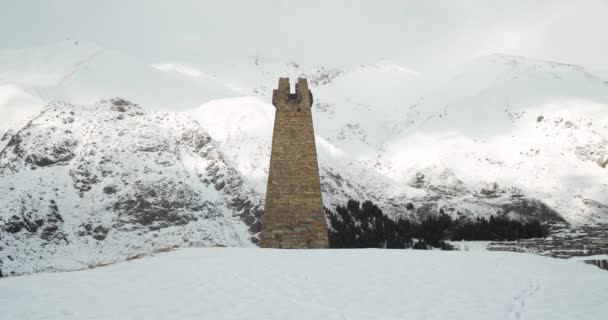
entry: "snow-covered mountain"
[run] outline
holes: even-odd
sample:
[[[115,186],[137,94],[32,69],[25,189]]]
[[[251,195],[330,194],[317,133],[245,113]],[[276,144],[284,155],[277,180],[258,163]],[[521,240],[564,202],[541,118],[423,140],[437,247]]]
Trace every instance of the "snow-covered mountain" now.
[[[537,61],[515,56],[494,55],[481,58],[468,65],[464,71],[449,81],[426,93],[415,102],[396,111],[393,123],[394,134],[382,147],[377,158],[377,170],[403,183],[421,180],[425,188],[464,188],[463,197],[450,198],[448,207],[460,208],[468,202],[468,194],[485,194],[489,197],[506,199],[526,195],[540,200],[570,222],[606,221],[608,217],[608,173],[606,169],[608,158],[608,83],[577,66],[544,61]]]
[[[608,154],[608,84],[581,67],[514,56],[494,55],[479,58],[466,65],[453,77],[444,80],[435,75],[423,76],[411,70],[386,61],[343,70],[315,88],[314,120],[323,177],[329,177],[337,173],[348,182],[364,182],[361,195],[379,202],[385,211],[396,216],[413,216],[437,211],[441,208],[456,215],[475,216],[502,213],[518,218],[564,219],[570,222],[599,222],[608,220],[608,176],[605,171]],[[273,108],[266,103],[258,103],[256,98],[216,100],[202,106],[194,113],[229,157],[233,159],[243,174],[252,177],[263,193],[270,147],[270,136]],[[404,210],[406,203],[413,203],[413,210]]]
[[[359,65],[317,66],[255,56],[212,64],[174,61],[150,64],[88,43],[71,40],[39,48],[21,49],[0,53],[0,109],[4,116],[0,128],[8,128],[0,141],[0,269],[19,273],[50,269],[75,268],[94,259],[113,260],[166,247],[208,245],[253,246],[259,227],[268,170],[274,109],[268,100],[279,76],[308,77],[314,97],[313,113],[325,206],[332,208],[351,199],[372,200],[391,216],[414,219],[443,210],[456,216],[474,217],[502,214],[518,218],[577,223],[608,222],[608,82],[581,67],[506,55],[487,55],[462,66],[458,73],[424,74],[386,59]]]
[[[0,223],[2,227],[0,266],[4,271],[30,272],[54,268],[73,268],[90,262],[91,257],[109,260],[172,246],[206,246],[215,245],[250,246],[259,229],[262,210],[261,197],[223,156],[207,133],[198,123],[174,113],[152,113],[121,99],[102,100],[93,106],[81,106],[62,102],[52,103],[21,129],[4,137],[6,145],[0,154]]]
[[[38,47],[0,51],[0,112],[9,116],[0,123],[0,131],[5,131],[8,127],[22,125],[23,115],[32,116],[40,110],[48,101],[59,100],[82,104],[91,104],[103,99],[119,96],[130,101],[135,101],[153,110],[185,110],[213,99],[237,96],[236,92],[204,74],[195,74],[183,72],[183,68],[176,68],[181,72],[168,72],[168,70],[176,70],[175,66],[157,65],[153,67],[134,58],[113,50],[103,48],[94,43],[76,40],[65,40],[60,42]]]

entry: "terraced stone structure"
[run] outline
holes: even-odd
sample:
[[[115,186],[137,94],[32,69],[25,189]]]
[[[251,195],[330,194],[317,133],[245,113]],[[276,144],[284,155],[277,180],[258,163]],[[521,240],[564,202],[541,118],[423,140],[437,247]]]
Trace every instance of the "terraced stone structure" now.
[[[290,93],[289,78],[280,78],[278,88],[273,91],[273,104],[276,109],[264,217],[261,235],[261,247],[272,248],[328,248],[328,234],[321,194],[319,172],[311,110],[313,99],[306,79],[299,78],[295,87],[295,94]]]

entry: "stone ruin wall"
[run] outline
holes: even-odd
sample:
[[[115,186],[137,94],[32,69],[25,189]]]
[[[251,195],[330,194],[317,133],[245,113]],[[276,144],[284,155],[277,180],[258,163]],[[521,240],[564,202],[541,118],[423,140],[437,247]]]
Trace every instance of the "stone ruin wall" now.
[[[608,225],[604,224],[597,225],[584,225],[571,228],[553,228],[549,237],[545,238],[528,239],[524,239],[516,241],[497,241],[491,242],[488,246],[488,250],[497,251],[525,252],[566,259],[573,257],[581,257],[608,254]],[[595,265],[603,269],[608,269],[608,261],[604,259],[590,259],[583,262]]]

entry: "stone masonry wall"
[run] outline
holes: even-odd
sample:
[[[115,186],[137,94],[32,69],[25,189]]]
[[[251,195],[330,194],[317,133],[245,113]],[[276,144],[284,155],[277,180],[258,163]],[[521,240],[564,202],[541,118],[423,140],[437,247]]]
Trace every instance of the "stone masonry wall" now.
[[[328,233],[322,199],[318,164],[311,110],[312,102],[312,94],[308,88],[306,79],[299,78],[296,86],[295,95],[290,93],[289,78],[280,78],[278,89],[273,91],[273,104],[276,108],[265,210],[261,236],[261,247],[272,248],[328,248]]]

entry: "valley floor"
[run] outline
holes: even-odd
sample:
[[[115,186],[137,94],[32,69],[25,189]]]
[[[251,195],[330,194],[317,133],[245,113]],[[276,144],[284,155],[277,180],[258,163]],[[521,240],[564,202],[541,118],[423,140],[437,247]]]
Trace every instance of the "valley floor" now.
[[[556,259],[521,253],[491,252],[479,250],[453,252],[402,250],[281,250],[249,248],[199,248],[180,250],[84,271],[27,275],[0,279],[0,319],[428,319],[536,319],[605,319],[608,314],[608,272],[576,261]]]

